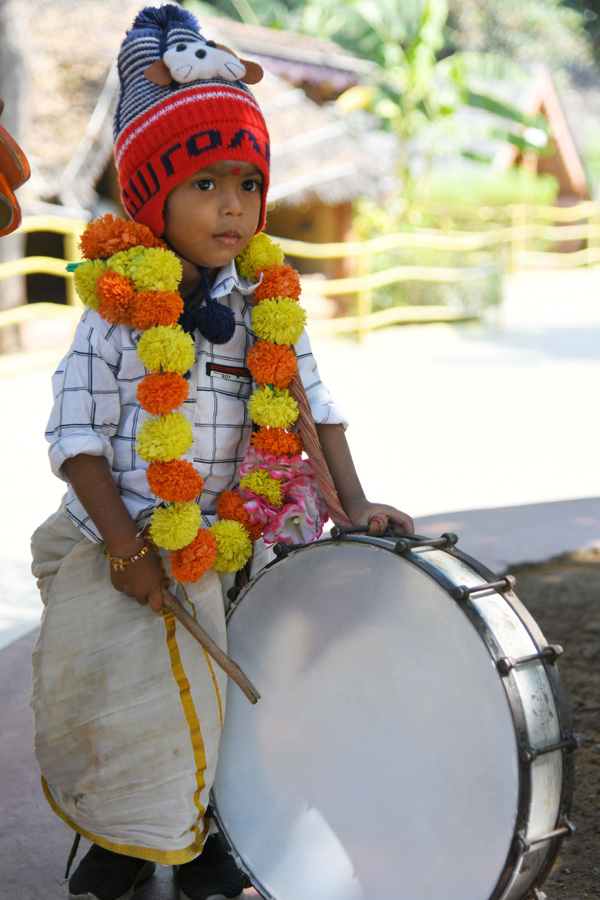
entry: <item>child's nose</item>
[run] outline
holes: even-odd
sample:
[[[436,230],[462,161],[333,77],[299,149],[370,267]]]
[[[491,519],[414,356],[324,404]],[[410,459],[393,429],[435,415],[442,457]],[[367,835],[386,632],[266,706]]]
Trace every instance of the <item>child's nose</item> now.
[[[224,191],[222,207],[225,214],[232,215],[238,215],[243,212],[243,208],[240,195],[239,194],[239,188],[237,186],[229,188]]]

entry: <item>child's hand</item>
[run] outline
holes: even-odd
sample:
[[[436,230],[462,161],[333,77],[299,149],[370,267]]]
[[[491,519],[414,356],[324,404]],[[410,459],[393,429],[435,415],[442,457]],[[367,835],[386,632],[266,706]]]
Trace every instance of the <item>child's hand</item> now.
[[[366,498],[361,498],[353,501],[345,511],[355,526],[367,525],[372,517],[376,514],[384,514],[388,519],[389,523],[388,527],[394,531],[398,531],[404,533],[414,533],[414,524],[412,518],[405,513],[389,505],[369,502]]]
[[[162,588],[167,583],[159,561],[154,551],[150,549],[148,553],[141,559],[126,565],[122,571],[114,571],[111,566],[111,581],[115,589],[133,598],[141,605],[148,603],[155,612],[159,612],[163,607]]]

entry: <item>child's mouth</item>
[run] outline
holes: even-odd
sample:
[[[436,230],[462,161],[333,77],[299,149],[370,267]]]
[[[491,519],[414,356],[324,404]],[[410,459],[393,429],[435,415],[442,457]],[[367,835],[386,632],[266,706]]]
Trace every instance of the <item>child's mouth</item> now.
[[[227,231],[213,236],[215,240],[227,246],[232,246],[238,242],[240,238],[239,232],[233,231]]]

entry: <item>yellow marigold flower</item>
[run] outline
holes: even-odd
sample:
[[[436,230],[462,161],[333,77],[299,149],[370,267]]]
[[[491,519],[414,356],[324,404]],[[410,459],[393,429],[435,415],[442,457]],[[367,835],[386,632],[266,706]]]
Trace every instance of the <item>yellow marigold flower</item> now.
[[[99,260],[87,260],[76,268],[73,274],[74,284],[75,289],[84,304],[93,309],[98,310],[99,298],[95,288],[96,283],[99,277],[106,271],[106,267],[103,261]]]
[[[237,269],[240,275],[251,281],[256,281],[256,271],[266,266],[283,263],[284,255],[279,245],[263,232],[253,237],[249,244],[236,258]]]
[[[172,251],[158,248],[147,248],[131,262],[129,275],[138,290],[176,291],[182,276],[182,267],[180,261]]]
[[[216,538],[218,549],[217,556],[213,566],[218,571],[235,572],[242,568],[251,556],[252,550],[252,544],[249,534],[242,524],[233,520],[222,520],[217,522],[209,529]]]
[[[169,550],[177,550],[186,546],[196,537],[201,521],[201,511],[196,503],[177,502],[165,507],[161,507],[155,510],[150,523],[149,531],[153,541],[159,546]]]
[[[249,413],[253,421],[258,425],[279,428],[289,428],[298,418],[298,407],[296,402],[291,396],[287,388],[281,389],[266,387],[254,389],[248,405]]]
[[[141,254],[145,252],[145,248],[141,245],[122,251],[114,254],[105,261],[108,268],[127,278],[131,278],[131,268],[135,261]]]
[[[138,355],[144,366],[152,372],[174,372],[182,375],[194,365],[194,343],[192,337],[188,334],[178,325],[170,326],[154,326],[146,330],[141,336],[137,346]]]
[[[263,300],[252,310],[252,327],[255,333],[260,339],[270,342],[287,345],[296,343],[301,335],[306,323],[306,312],[293,298],[278,297]]]
[[[136,446],[137,452],[141,459],[149,463],[159,461],[164,462],[179,458],[189,449],[193,442],[193,436],[191,424],[179,412],[171,412],[164,416],[149,419],[143,423],[137,434],[138,442]]]
[[[240,481],[240,488],[248,489],[264,497],[274,506],[281,507],[283,503],[283,495],[281,482],[271,476],[269,472],[264,469],[258,469],[243,477]]]

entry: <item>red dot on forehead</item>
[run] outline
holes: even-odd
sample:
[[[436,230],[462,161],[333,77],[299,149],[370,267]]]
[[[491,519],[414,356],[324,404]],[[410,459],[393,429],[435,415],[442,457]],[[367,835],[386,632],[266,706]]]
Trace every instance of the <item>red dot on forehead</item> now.
[[[233,175],[235,176],[239,176],[241,173],[241,168],[237,167],[236,167],[231,170]]]

